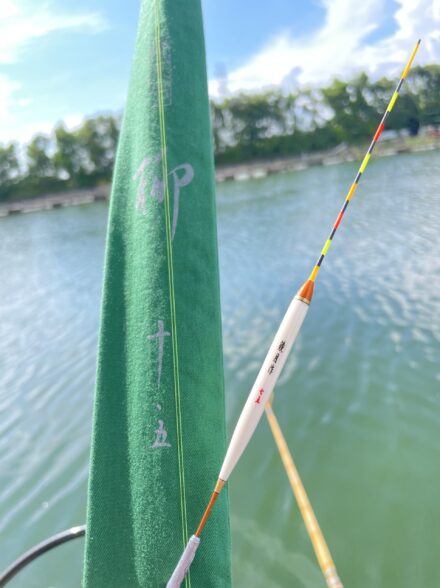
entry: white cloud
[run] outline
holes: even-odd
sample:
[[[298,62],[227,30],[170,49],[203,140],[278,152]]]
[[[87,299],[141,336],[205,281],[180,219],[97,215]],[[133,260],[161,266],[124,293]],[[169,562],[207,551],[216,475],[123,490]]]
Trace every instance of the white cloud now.
[[[85,118],[83,114],[75,113],[76,114],[71,114],[65,117],[64,116],[63,122],[66,127],[70,130],[74,130],[81,126]]]
[[[6,116],[9,111],[11,101],[11,97],[14,91],[16,91],[19,87],[19,85],[8,78],[4,76],[0,76],[0,120]]]
[[[0,0],[0,66],[6,64],[17,62],[25,51],[30,49],[32,43],[55,32],[77,30],[82,33],[97,33],[108,28],[107,22],[99,13],[91,11],[71,13],[61,12],[54,7],[54,2],[29,0]],[[54,125],[52,121],[41,120],[38,122],[34,117],[31,123],[28,117],[24,118],[22,112],[32,104],[32,98],[20,94],[21,87],[19,83],[10,77],[0,74],[0,143],[12,140],[27,141],[37,132],[50,132]],[[78,115],[74,115],[75,122],[79,121]]]
[[[16,101],[18,106],[22,108],[26,108],[30,106],[33,102],[32,98],[21,98]]]
[[[32,138],[38,134],[51,135],[57,123],[53,119],[47,120],[43,119],[39,119],[32,122],[18,122],[14,119],[11,119],[1,126],[0,143],[6,144],[12,140],[23,145],[29,143]],[[80,126],[84,119],[83,114],[73,113],[63,117],[62,122],[68,130],[75,130]]]
[[[56,31],[77,30],[89,32],[99,32],[108,27],[104,18],[96,12],[69,14],[57,12],[50,2],[36,2],[32,0],[1,0],[0,13],[0,64],[16,62],[21,51],[34,41]]]
[[[287,88],[297,84],[314,84],[325,83],[335,76],[348,77],[361,70],[374,74],[398,74],[418,38],[422,38],[423,42],[417,59],[418,63],[437,62],[440,57],[440,0],[396,0],[397,7],[394,14],[395,32],[375,42],[368,41],[371,33],[382,26],[387,0],[321,0],[325,11],[325,18],[321,27],[310,35],[294,37],[290,34],[283,33],[273,39],[246,63],[229,74],[227,80],[228,90],[234,92],[241,90],[250,91],[272,86],[283,86]],[[210,95],[218,95],[220,83],[216,80],[210,80]]]

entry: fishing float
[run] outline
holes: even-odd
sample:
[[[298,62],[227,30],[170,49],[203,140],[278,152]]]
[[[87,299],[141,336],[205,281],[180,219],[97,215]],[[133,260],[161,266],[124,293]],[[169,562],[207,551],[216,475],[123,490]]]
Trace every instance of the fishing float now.
[[[272,407],[273,398],[267,402],[265,409],[268,422],[280,455],[281,459],[295,497],[316,556],[319,565],[322,572],[328,588],[344,588],[337,572],[335,564],[316,517],[285,439],[280,425]]]
[[[383,116],[343,204],[319,257],[308,278],[298,291],[291,302],[271,345],[242,411],[234,431],[212,494],[195,534],[191,536],[174,571],[167,584],[167,588],[178,588],[182,583],[200,544],[200,537],[212,510],[223,488],[248,444],[262,416],[264,411],[309,309],[317,276],[337,230],[370,160],[372,152],[384,129],[385,123],[397,100],[403,83],[407,76],[421,42],[419,38],[414,48]]]

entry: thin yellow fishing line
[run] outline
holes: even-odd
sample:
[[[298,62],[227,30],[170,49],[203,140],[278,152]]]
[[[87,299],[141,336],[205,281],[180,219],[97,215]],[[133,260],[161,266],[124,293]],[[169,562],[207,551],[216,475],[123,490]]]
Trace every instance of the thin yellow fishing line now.
[[[158,79],[160,114],[160,125],[162,149],[162,164],[164,180],[165,204],[165,215],[167,243],[168,263],[170,290],[170,297],[171,317],[174,337],[173,338],[173,361],[175,378],[176,404],[176,423],[179,430],[178,436],[178,440],[181,444],[178,452],[179,462],[179,473],[182,477],[182,483],[183,496],[185,492],[184,484],[183,457],[181,431],[180,387],[178,364],[177,333],[177,328],[175,308],[173,263],[171,235],[168,172],[165,118],[163,91],[163,79],[162,70],[161,47],[160,20],[158,17],[158,43],[157,47],[158,61]],[[186,502],[183,498],[183,511],[186,527]],[[188,537],[187,529],[185,527],[185,543]]]
[[[158,31],[157,35],[158,39],[157,49],[158,59],[158,77],[159,99],[160,124],[162,151],[162,163],[165,198],[165,217],[167,241],[167,247],[168,273],[170,296],[170,306],[173,336],[173,362],[174,372],[175,394],[176,430],[177,435],[178,453],[179,482],[180,486],[180,504],[182,520],[182,525],[183,545],[185,546],[188,541],[188,528],[186,508],[186,501],[183,448],[182,428],[180,394],[180,385],[178,363],[177,330],[174,291],[174,282],[172,248],[170,217],[168,171],[165,117],[163,93],[163,84],[160,35],[160,21],[158,16],[157,20],[158,26]],[[190,573],[185,578],[185,586],[191,587]]]
[[[167,173],[166,164],[163,158],[164,147],[163,136],[163,129],[164,123],[161,105],[162,96],[161,91],[161,81],[162,77],[161,72],[160,30],[160,17],[159,13],[158,0],[156,0],[155,6],[156,10],[156,52],[157,74],[157,85],[158,89],[160,134],[162,161],[162,171],[164,179],[164,188],[167,182]],[[170,263],[168,235],[168,225],[167,200],[165,200],[165,214],[166,234],[167,260],[168,278],[170,294],[170,305],[171,325],[174,341],[174,334],[171,298],[171,288]],[[174,356],[174,344],[172,345],[173,361],[173,374],[174,384],[176,387],[176,376]],[[180,461],[180,452],[178,447],[179,484],[181,487],[181,474],[180,470],[181,466]],[[183,518],[182,492],[180,492],[182,522],[183,524]],[[176,415],[176,427],[179,427],[177,412]],[[183,540],[185,544],[185,535],[183,530]],[[179,446],[179,437],[177,440]]]
[[[165,123],[165,114],[163,92],[163,81],[162,70],[160,17],[158,0],[156,0],[156,48],[159,106],[159,118],[161,138],[163,180],[165,196],[165,217],[168,275],[170,295],[170,306],[173,336],[173,343],[172,347],[173,353],[174,381],[176,412],[177,441],[180,495],[180,504],[182,520],[182,533],[183,545],[185,546],[188,540],[188,534],[185,489],[182,430],[180,395],[180,387],[178,365],[177,330],[174,293],[174,283],[170,215],[167,153]],[[185,586],[191,587],[189,575],[185,579]]]
[[[184,506],[186,542],[188,538],[186,504],[185,476],[184,471],[183,440],[183,432],[181,410],[180,378],[179,361],[177,338],[177,318],[175,299],[174,276],[174,270],[171,232],[169,187],[168,178],[167,144],[166,139],[166,132],[163,93],[163,84],[162,67],[161,70],[161,89],[162,121],[163,119],[162,133],[164,149],[163,157],[164,161],[164,170],[166,174],[166,188],[167,218],[169,253],[171,261],[169,266],[171,275],[172,285],[171,291],[172,317],[175,335],[175,368],[176,372],[178,393],[177,398],[179,422],[179,431],[181,443],[181,460],[182,470],[181,468]]]

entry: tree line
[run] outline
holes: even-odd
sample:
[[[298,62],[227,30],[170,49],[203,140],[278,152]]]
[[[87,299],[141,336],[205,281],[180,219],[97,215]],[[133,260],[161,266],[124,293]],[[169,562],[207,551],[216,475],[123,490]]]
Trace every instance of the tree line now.
[[[373,133],[394,89],[396,81],[385,78],[373,81],[364,72],[349,81],[335,80],[324,88],[303,88],[288,94],[273,90],[252,94],[238,94],[211,103],[213,140],[216,164],[242,163],[253,159],[285,157],[329,149],[342,143],[353,145],[367,141]],[[50,136],[36,135],[27,146],[21,147],[14,143],[0,147],[0,200],[29,197],[55,191],[91,187],[111,181],[121,121],[121,116],[99,116],[87,119],[78,129],[69,130],[62,124],[58,125]],[[398,104],[388,118],[387,129],[398,131],[405,130],[412,136],[417,135],[421,126],[440,127],[440,65],[416,66],[410,73]]]

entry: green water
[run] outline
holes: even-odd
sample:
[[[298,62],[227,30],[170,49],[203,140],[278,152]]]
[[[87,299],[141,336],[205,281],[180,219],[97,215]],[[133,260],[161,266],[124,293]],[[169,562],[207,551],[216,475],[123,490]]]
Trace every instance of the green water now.
[[[279,384],[275,409],[346,588],[437,588],[440,584],[438,557],[440,546],[440,190],[440,153],[388,157],[371,163],[319,275],[312,306]],[[0,569],[36,542],[67,527],[84,522],[95,358],[107,206],[101,204],[5,218],[0,221]],[[231,431],[272,337],[292,295],[309,274],[356,171],[355,163],[219,186],[218,209],[228,422]],[[235,587],[325,587],[267,425],[263,420],[230,482]],[[11,588],[80,587],[82,539],[46,556],[11,583]]]

